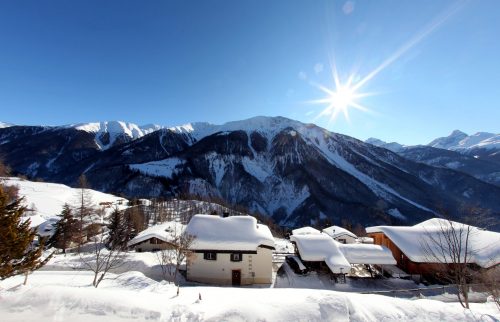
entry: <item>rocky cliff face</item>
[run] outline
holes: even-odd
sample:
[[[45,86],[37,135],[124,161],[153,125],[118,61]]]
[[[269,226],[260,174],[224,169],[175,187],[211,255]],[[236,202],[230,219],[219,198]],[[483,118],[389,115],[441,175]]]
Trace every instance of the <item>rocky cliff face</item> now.
[[[73,128],[11,127],[0,129],[0,154],[17,172],[51,181],[74,184],[80,174],[85,173],[94,188],[104,191],[144,197],[178,194],[189,194],[212,198],[222,199],[231,204],[240,205],[273,217],[279,223],[290,226],[314,223],[323,220],[339,223],[342,219],[361,224],[412,223],[434,216],[443,211],[458,217],[467,215],[467,207],[481,207],[498,216],[500,212],[500,188],[482,181],[462,172],[412,161],[389,150],[371,145],[347,136],[329,132],[319,127],[283,118],[266,118],[260,117],[218,126],[201,123],[168,129],[161,129],[104,150],[95,143],[96,135]]]

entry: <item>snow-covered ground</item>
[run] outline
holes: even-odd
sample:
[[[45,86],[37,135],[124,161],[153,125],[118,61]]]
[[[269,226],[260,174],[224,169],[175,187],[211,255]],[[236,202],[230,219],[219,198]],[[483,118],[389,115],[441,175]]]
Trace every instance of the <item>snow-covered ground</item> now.
[[[19,189],[19,196],[24,197],[26,206],[29,208],[33,205],[35,206],[34,213],[44,219],[48,219],[60,214],[65,203],[72,205],[78,204],[78,196],[81,190],[61,184],[30,181],[14,177],[4,178],[0,177],[1,183],[9,186],[16,185]],[[127,203],[126,199],[109,194],[104,193],[90,189],[85,189],[96,206],[104,202],[108,202],[117,205],[121,208],[126,207]]]
[[[465,310],[455,303],[446,303],[430,300],[409,300],[392,298],[378,295],[366,295],[323,290],[303,289],[296,289],[209,287],[182,287],[178,297],[176,286],[163,282],[157,282],[146,277],[140,272],[132,271],[118,275],[110,274],[97,289],[91,287],[92,276],[89,272],[81,271],[68,272],[52,271],[38,271],[31,275],[26,286],[22,286],[23,276],[17,276],[0,282],[0,314],[2,322],[15,321],[131,321],[286,321],[498,321],[500,317],[499,312],[494,303],[472,304],[472,310]]]
[[[413,281],[394,279],[348,279],[345,284],[332,283],[327,274],[313,272],[306,276],[296,275],[283,260],[284,254],[293,252],[294,246],[287,239],[275,239],[276,252],[283,254],[273,260],[276,272],[271,285],[241,288],[203,286],[193,283],[184,283],[178,297],[175,285],[162,280],[163,276],[155,253],[124,252],[124,265],[110,272],[96,290],[92,285],[93,275],[84,269],[80,255],[70,253],[55,255],[45,267],[29,276],[27,286],[22,286],[23,276],[13,277],[0,282],[0,321],[123,321],[127,320],[178,321],[393,321],[500,321],[500,312],[492,302],[472,303],[472,310],[465,310],[456,302],[449,303],[426,299],[400,299],[387,296],[358,293],[382,290],[415,288]],[[15,178],[8,178],[6,183],[19,185],[21,196],[25,196],[27,205],[36,204],[38,220],[54,220],[65,202],[72,202],[76,194],[75,189],[63,185],[25,181]],[[121,198],[91,191],[95,203],[104,202],[118,203]],[[451,294],[445,301],[454,300]],[[122,199],[123,208],[127,201]],[[87,258],[93,255],[83,254]]]

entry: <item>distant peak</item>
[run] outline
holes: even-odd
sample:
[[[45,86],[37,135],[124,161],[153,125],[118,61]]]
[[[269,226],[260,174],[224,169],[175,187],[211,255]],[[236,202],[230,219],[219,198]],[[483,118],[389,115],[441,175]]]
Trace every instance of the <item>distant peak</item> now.
[[[449,136],[452,137],[461,136],[465,136],[463,137],[467,136],[467,134],[457,129],[458,130],[454,130]]]
[[[14,124],[3,122],[0,121],[0,128],[5,128],[9,127],[14,126]]]
[[[378,145],[376,146],[388,143],[384,141],[376,138],[371,137],[367,139],[366,138],[365,143],[373,144],[371,145]]]

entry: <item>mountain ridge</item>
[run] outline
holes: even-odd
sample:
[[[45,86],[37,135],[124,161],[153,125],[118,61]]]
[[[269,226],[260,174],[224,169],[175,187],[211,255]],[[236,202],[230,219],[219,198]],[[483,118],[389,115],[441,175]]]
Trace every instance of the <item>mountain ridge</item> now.
[[[206,123],[193,123],[180,127],[161,128],[137,138],[117,143],[103,150],[95,142],[95,133],[69,128],[16,127],[0,129],[0,151],[7,163],[18,173],[51,181],[74,185],[80,174],[85,174],[94,188],[102,191],[140,197],[152,197],[187,194],[220,200],[268,215],[283,225],[313,224],[319,221],[336,221],[347,220],[364,224],[409,223],[435,216],[441,208],[459,216],[464,215],[464,207],[478,205],[496,214],[500,213],[500,206],[496,197],[500,194],[499,188],[457,171],[411,161],[389,150],[377,147],[348,136],[331,132],[318,126],[280,117],[256,117],[250,119],[218,125]]]
[[[471,175],[481,180],[495,185],[500,186],[500,134],[496,134],[487,132],[478,132],[472,135],[469,135],[459,130],[454,130],[449,136],[438,138],[425,145],[419,145],[409,146],[400,144],[396,142],[388,143],[375,138],[370,138],[364,141],[370,144],[388,149],[406,158],[429,165],[442,167],[457,170]]]

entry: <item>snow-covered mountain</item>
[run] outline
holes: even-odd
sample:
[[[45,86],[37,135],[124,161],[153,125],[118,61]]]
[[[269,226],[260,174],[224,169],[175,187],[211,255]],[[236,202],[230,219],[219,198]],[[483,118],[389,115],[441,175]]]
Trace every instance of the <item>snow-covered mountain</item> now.
[[[394,152],[399,152],[403,150],[407,146],[400,144],[396,142],[390,142],[390,143],[374,138],[368,138],[365,142],[370,144],[388,149]]]
[[[0,128],[4,128],[13,126],[13,124],[2,122],[0,120]]]
[[[497,134],[485,132],[479,132],[472,135],[468,135],[465,133],[458,130],[454,130],[449,136],[445,137],[438,138],[427,144],[428,146],[455,151],[463,151],[479,149],[488,149],[493,150],[500,149],[500,134]]]
[[[103,122],[84,123],[68,125],[67,128],[73,128],[77,130],[95,134],[95,141],[99,148],[103,150],[107,149],[116,144],[120,144],[128,142],[160,129],[162,126],[151,124],[141,126],[131,123],[120,121],[107,121]]]
[[[454,130],[451,134],[445,137],[436,138],[425,146],[454,151],[466,154],[469,154],[474,151],[479,149],[492,150],[500,150],[500,134],[496,134],[487,132],[478,132],[472,135],[469,135],[459,130]],[[369,138],[364,142],[374,145],[386,148],[396,152],[398,152],[409,146],[394,142],[389,143],[376,138]]]
[[[449,136],[438,138],[426,145],[408,146],[393,142],[391,144],[375,138],[369,138],[365,142],[370,144],[388,149],[399,154],[404,157],[417,162],[421,162],[429,165],[448,168],[460,171],[471,175],[481,180],[500,186],[500,134],[480,132],[470,135],[455,129]]]
[[[190,123],[180,126],[169,127],[169,129],[177,133],[183,133],[190,134],[194,139],[198,140],[218,132],[230,132],[234,131],[257,132],[269,139],[277,133],[288,127],[295,128],[303,128],[307,126],[301,122],[281,117],[272,117],[259,116],[251,118],[245,120],[229,122],[221,125],[216,125],[202,122],[194,123]]]
[[[6,162],[16,171],[34,178],[39,177],[49,181],[74,184],[80,174],[85,173],[94,188],[103,191],[141,197],[176,195],[195,195],[210,200],[219,200],[271,216],[278,222],[288,225],[310,224],[320,221],[332,221],[338,223],[345,220],[367,224],[388,223],[413,223],[433,216],[442,209],[459,215],[466,205],[479,205],[495,214],[500,214],[498,199],[500,188],[486,183],[461,172],[414,162],[388,150],[371,145],[347,136],[330,132],[313,124],[306,124],[281,117],[256,117],[251,119],[223,124],[193,123],[176,127],[164,128],[125,142],[116,142],[105,149],[95,144],[97,131],[87,131],[73,127],[68,128],[18,127],[0,129],[0,151]]]

